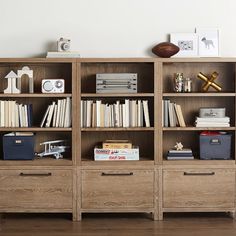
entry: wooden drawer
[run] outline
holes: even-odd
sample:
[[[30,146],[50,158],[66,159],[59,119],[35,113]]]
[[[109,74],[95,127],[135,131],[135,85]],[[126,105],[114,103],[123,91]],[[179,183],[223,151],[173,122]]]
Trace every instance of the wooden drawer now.
[[[145,170],[129,171],[131,170],[124,171],[104,170],[106,171],[94,170],[83,170],[82,173],[82,208],[87,209],[97,209],[101,208],[105,209],[112,208],[152,208],[154,204],[154,196],[153,198],[154,190],[154,172]]]
[[[14,209],[18,210],[22,208],[25,209],[68,209],[72,209],[72,172],[69,170],[49,170],[42,170],[0,170],[0,209],[9,209],[14,211]]]
[[[190,208],[198,207],[209,208],[213,207],[222,208],[226,208],[234,207],[235,194],[235,171],[232,169],[188,169],[184,170],[163,170],[163,208],[183,208],[192,207]]]

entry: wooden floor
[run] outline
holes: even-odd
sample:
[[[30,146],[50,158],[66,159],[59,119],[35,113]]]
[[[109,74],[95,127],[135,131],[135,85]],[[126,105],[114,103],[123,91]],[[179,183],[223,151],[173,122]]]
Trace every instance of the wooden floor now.
[[[50,214],[5,214],[1,216],[0,229],[0,236],[59,236],[118,236],[128,236],[132,235],[137,236],[150,236],[154,235],[163,236],[210,236],[236,236],[236,222],[226,214],[170,214],[166,215],[164,221],[154,222],[145,215],[109,214],[91,214],[83,216],[83,222],[71,222],[70,215]]]

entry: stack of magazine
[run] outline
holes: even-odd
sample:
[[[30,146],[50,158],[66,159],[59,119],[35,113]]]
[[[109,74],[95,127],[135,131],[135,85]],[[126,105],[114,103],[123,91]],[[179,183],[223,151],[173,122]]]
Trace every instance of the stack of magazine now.
[[[173,149],[169,150],[167,156],[167,160],[189,160],[194,159],[194,157],[191,149],[184,149],[180,150]]]

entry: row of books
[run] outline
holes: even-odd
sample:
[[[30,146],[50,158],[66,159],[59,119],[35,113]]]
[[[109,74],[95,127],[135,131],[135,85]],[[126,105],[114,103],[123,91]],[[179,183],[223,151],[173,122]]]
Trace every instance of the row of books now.
[[[181,106],[178,104],[170,102],[170,100],[168,99],[162,101],[163,115],[162,122],[164,127],[174,127],[178,126],[182,127],[186,127],[185,121],[183,115]]]
[[[81,100],[81,127],[150,127],[150,120],[149,115],[148,100],[133,100],[125,99],[124,103],[118,100],[113,104],[107,104],[109,103],[104,104],[101,100],[96,100],[95,102],[91,100]]]
[[[0,127],[31,127],[32,125],[32,104],[19,104],[15,101],[5,101],[1,100],[0,103]]]
[[[67,127],[71,127],[71,120],[72,122],[71,113],[71,98],[69,97],[66,98],[57,100],[57,102],[53,101],[52,104],[48,105],[47,109],[40,124],[40,127],[61,127],[65,128]]]
[[[216,118],[218,117],[196,117],[195,124],[196,127],[230,127],[230,118],[228,117]]]

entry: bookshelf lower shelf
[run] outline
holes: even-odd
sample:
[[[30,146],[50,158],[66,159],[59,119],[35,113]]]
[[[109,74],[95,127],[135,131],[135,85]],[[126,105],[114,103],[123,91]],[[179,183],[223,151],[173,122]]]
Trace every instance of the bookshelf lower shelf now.
[[[235,160],[206,160],[194,159],[192,160],[163,160],[163,165],[169,166],[170,165],[233,165],[235,164]]]
[[[222,130],[227,131],[227,130],[231,131],[235,130],[235,127],[199,127],[189,126],[187,127],[163,127],[162,130],[165,131],[197,131],[210,130],[208,131],[215,130]]]

